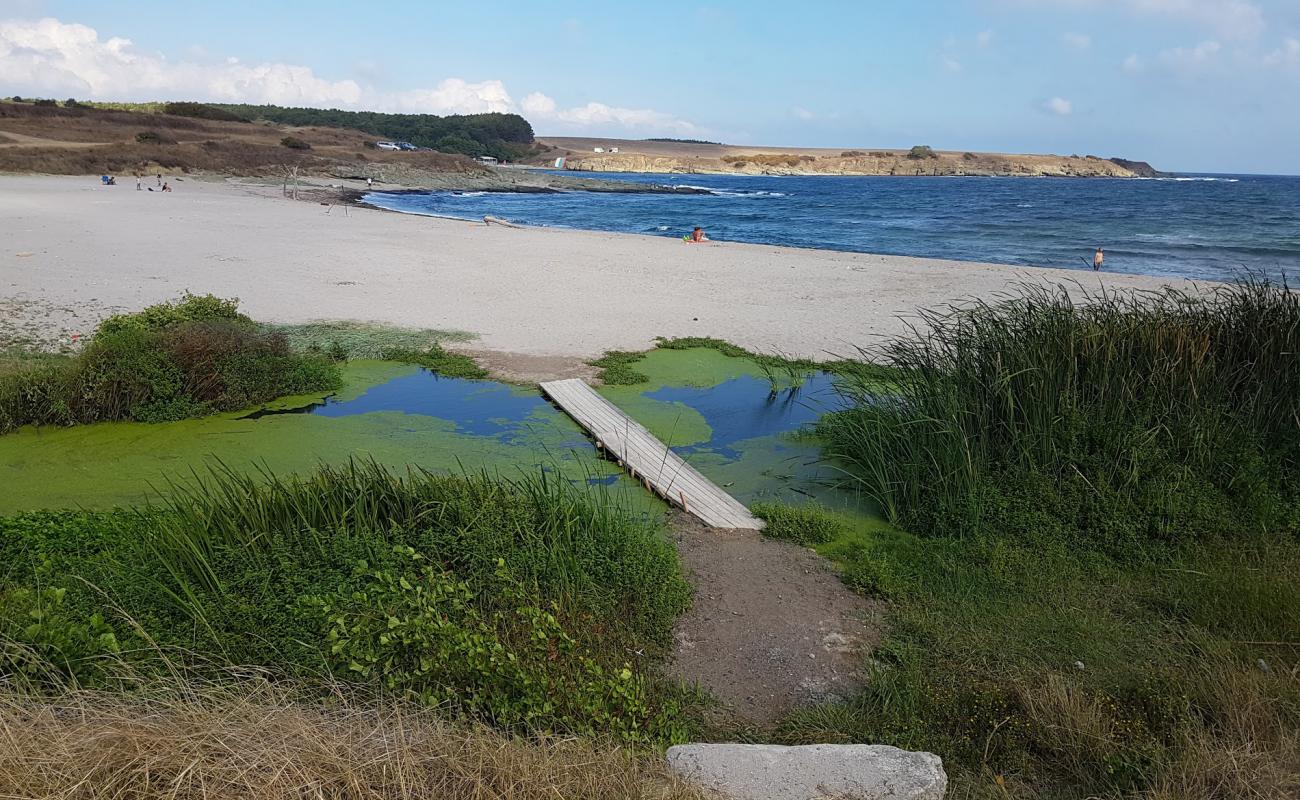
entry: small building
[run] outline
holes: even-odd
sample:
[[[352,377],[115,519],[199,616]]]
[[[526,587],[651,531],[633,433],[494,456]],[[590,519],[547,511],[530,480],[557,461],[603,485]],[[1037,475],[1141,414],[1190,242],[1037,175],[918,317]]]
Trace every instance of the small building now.
[[[603,153],[605,152],[605,148],[601,147],[594,147],[593,150],[594,153]]]
[[[494,165],[499,163],[498,159],[491,156],[483,155],[475,158],[477,162],[487,165]]]
[[[619,153],[619,148],[617,147],[611,147],[610,149],[609,147],[609,152],[615,154]]]

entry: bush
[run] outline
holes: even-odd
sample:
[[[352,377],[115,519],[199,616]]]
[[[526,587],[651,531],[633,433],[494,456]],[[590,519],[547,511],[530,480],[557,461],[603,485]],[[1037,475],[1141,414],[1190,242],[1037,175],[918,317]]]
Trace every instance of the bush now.
[[[311,149],[311,145],[307,142],[292,136],[287,136],[281,139],[281,145],[286,148],[303,151]]]
[[[189,102],[171,102],[164,105],[162,110],[164,114],[217,121],[240,122],[250,122],[247,118],[228,110],[201,103]]]
[[[561,626],[556,605],[543,606],[509,573],[504,560],[498,560],[493,592],[510,610],[480,611],[473,588],[450,573],[430,565],[414,549],[398,547],[399,563],[392,569],[374,569],[362,562],[358,580],[325,596],[304,598],[303,603],[324,622],[324,639],[330,643],[330,662],[339,673],[381,682],[385,687],[428,704],[491,720],[500,728],[530,730],[541,724],[573,732],[614,734],[625,740],[657,740],[671,733],[671,719],[657,719],[647,704],[646,680],[626,664],[606,671]]]
[[[138,329],[153,332],[160,331],[179,323],[201,321],[226,321],[242,325],[253,326],[252,320],[238,311],[238,298],[224,299],[209,295],[195,295],[186,293],[177,303],[164,302],[150,306],[139,312],[111,316],[102,321],[97,330],[97,335],[113,334],[129,329]]]
[[[137,143],[151,145],[165,145],[163,144],[173,145],[177,143],[175,139],[164,135],[157,131],[144,131],[136,134],[136,139]]]
[[[939,157],[932,147],[925,145],[918,145],[912,147],[907,154],[907,158],[915,160],[934,159]]]
[[[237,301],[189,294],[179,302],[158,304],[138,313],[113,316],[102,322],[90,343],[74,360],[52,364],[41,364],[0,377],[0,433],[28,424],[66,425],[116,420],[160,422],[244,408],[282,396],[335,389],[342,380],[336,366],[325,356],[293,354],[282,334],[264,332],[237,310]]]

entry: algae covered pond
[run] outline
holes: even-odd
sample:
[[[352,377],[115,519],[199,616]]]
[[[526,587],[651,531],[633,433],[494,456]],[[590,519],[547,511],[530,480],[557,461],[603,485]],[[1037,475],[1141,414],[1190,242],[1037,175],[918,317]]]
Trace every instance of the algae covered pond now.
[[[400,470],[412,466],[434,471],[488,471],[508,477],[541,468],[575,483],[606,486],[647,510],[661,506],[613,464],[601,459],[580,428],[533,389],[491,381],[444,378],[413,366],[377,361],[350,361],[345,368],[345,387],[334,395],[284,398],[263,408],[170,423],[106,423],[65,428],[28,428],[0,437],[0,514],[39,508],[99,508],[135,504],[217,467],[285,474],[364,457]],[[834,406],[836,398],[828,376],[812,375],[799,389],[775,392],[756,363],[705,349],[651,351],[636,367],[648,380],[638,385],[602,387],[601,392],[743,502],[764,498],[814,496],[833,505],[854,505],[827,487],[834,472],[818,462],[819,445],[798,432]]]

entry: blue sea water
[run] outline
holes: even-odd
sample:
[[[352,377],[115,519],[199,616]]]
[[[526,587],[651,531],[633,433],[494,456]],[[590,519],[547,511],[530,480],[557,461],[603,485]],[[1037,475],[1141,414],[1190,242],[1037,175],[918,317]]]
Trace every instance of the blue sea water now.
[[[708,195],[607,194],[603,193],[520,194],[471,192],[373,193],[366,198],[376,206],[404,212],[475,219],[491,215],[526,224],[681,237],[699,224],[716,240],[1089,270],[1094,247],[1105,247],[1107,270],[1170,277],[1232,281],[1246,269],[1279,277],[1300,275],[1300,176],[1187,176],[1153,179],[1069,179],[912,177],[653,175],[581,173],[585,176],[702,188]]]

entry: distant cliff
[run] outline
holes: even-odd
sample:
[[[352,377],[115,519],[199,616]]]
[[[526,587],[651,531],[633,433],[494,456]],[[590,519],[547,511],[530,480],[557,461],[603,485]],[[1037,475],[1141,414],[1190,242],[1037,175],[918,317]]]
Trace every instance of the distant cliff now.
[[[563,157],[565,169],[583,171],[698,174],[960,176],[1091,177],[1125,178],[1158,176],[1158,172],[1145,162],[1089,156],[1022,155],[937,151],[922,146],[908,150],[846,150],[750,148],[733,146],[683,145],[675,147],[661,143],[621,141],[610,146],[574,147],[579,142],[604,140],[551,140],[550,158]]]

